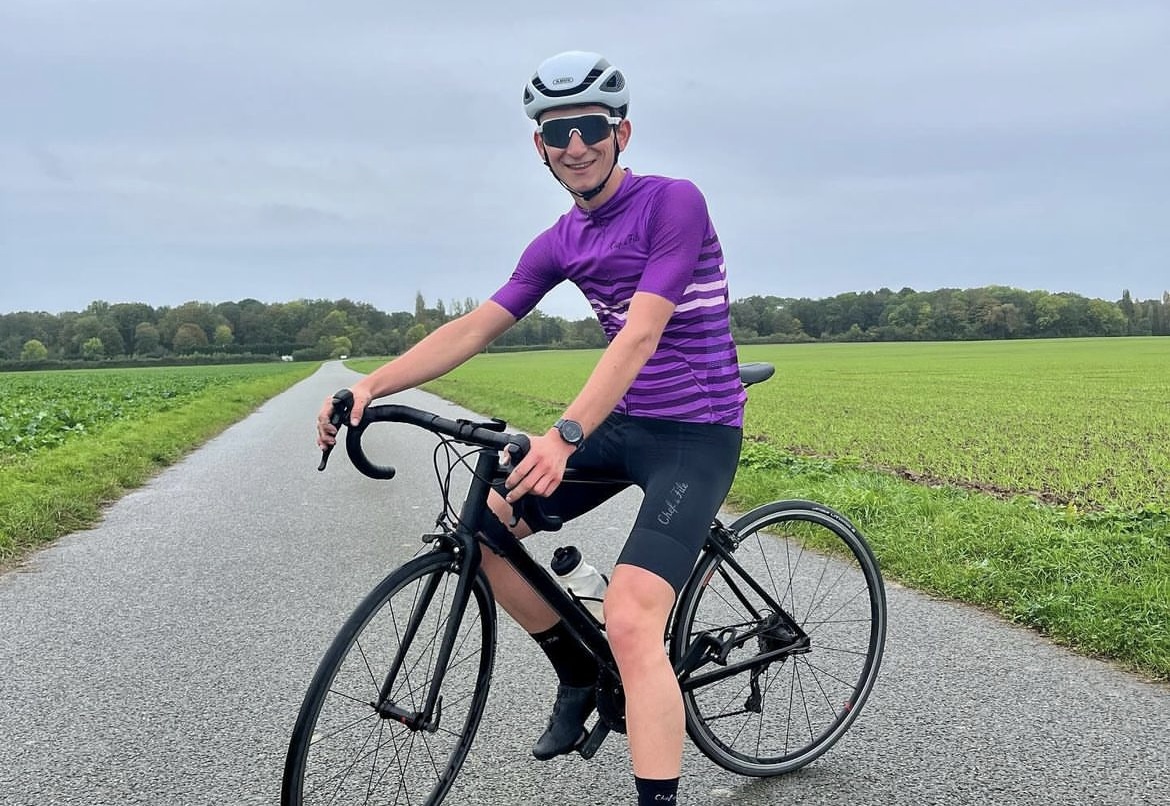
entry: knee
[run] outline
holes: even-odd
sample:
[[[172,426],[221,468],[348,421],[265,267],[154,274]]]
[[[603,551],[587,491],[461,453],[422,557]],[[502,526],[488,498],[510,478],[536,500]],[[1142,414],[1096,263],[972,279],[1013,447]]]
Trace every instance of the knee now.
[[[666,623],[673,601],[673,592],[667,583],[661,582],[666,591],[657,590],[654,586],[623,584],[622,576],[615,571],[614,580],[607,591],[605,601],[606,632],[614,656],[620,667],[635,666],[642,662],[659,660],[665,653],[664,640]]]
[[[638,608],[610,601],[610,597],[607,593],[605,606],[606,624],[606,633],[615,658],[622,667],[632,659],[645,652],[648,646],[653,646],[652,639],[654,634],[651,630],[647,615]]]

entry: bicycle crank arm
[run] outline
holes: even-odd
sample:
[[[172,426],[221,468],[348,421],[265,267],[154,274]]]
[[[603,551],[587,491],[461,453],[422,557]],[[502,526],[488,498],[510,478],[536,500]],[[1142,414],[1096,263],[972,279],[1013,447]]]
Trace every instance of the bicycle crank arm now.
[[[402,708],[390,701],[385,701],[380,704],[372,702],[370,704],[383,719],[391,719],[400,723],[413,731],[425,730],[429,733],[436,733],[441,719],[442,699],[440,695],[435,705],[435,713],[433,719],[426,721],[424,712],[410,711]]]
[[[598,719],[596,723],[579,746],[578,745],[577,751],[582,758],[588,760],[592,758],[599,748],[611,729],[602,719]]]

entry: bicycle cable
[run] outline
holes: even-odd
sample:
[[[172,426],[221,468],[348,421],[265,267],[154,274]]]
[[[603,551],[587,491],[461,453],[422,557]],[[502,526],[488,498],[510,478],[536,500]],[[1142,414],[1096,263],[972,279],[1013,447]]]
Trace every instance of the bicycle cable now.
[[[470,528],[467,524],[463,524],[459,514],[451,503],[450,494],[453,475],[456,467],[461,464],[470,471],[473,477],[477,477],[474,465],[469,461],[469,457],[486,449],[473,446],[463,453],[455,446],[460,443],[444,435],[439,435],[439,441],[433,452],[433,465],[443,501],[443,508],[435,522],[437,527],[453,530],[460,526]],[[440,449],[445,452],[446,468],[445,474],[441,468]],[[483,479],[486,483],[491,484],[491,479]]]

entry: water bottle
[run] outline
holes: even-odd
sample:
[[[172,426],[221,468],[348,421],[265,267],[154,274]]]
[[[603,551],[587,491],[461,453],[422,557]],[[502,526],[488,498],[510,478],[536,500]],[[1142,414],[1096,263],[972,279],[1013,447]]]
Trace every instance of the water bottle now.
[[[558,580],[571,595],[580,600],[600,624],[604,624],[603,600],[608,580],[593,566],[583,560],[581,553],[576,546],[559,547],[554,552],[551,567]]]

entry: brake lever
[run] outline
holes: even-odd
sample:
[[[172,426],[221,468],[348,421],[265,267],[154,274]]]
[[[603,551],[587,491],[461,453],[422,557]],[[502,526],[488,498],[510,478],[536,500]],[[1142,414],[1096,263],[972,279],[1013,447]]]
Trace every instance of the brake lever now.
[[[353,396],[349,389],[343,389],[335,393],[332,399],[332,410],[329,421],[339,432],[341,427],[346,421],[348,415],[352,409],[353,401]],[[317,471],[325,471],[329,456],[337,442],[322,449],[322,455]]]

